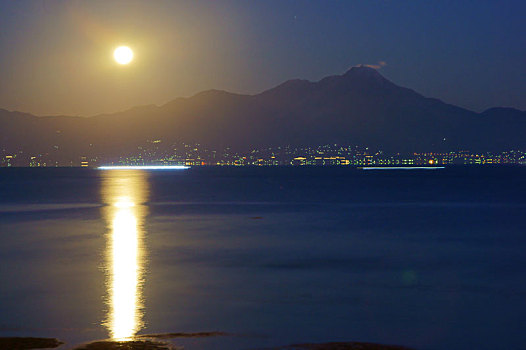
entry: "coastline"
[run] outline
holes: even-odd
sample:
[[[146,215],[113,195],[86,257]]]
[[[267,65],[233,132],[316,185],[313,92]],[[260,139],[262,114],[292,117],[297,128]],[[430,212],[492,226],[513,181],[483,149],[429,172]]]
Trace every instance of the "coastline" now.
[[[21,350],[54,349],[64,345],[67,349],[76,350],[176,350],[185,348],[166,341],[167,339],[186,338],[202,338],[222,336],[234,336],[234,335],[222,332],[199,332],[195,333],[175,333],[153,334],[138,335],[134,339],[125,341],[113,340],[100,340],[87,343],[70,348],[66,343],[56,338],[18,337],[0,337],[0,350]],[[261,348],[258,350],[411,350],[410,348],[398,345],[391,345],[363,342],[350,342],[305,343],[293,344],[269,348]]]

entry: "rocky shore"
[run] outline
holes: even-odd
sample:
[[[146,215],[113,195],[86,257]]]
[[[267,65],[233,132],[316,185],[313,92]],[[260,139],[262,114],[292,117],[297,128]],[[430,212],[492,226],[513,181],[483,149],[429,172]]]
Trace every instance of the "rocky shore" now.
[[[134,340],[126,341],[118,341],[110,340],[96,341],[75,347],[73,350],[180,350],[184,349],[159,340],[165,339],[210,337],[219,336],[227,336],[227,333],[219,332],[200,332],[198,333],[175,333],[153,334],[138,335]],[[260,349],[258,350],[412,350],[406,347],[394,345],[387,345],[371,343],[355,342],[331,342],[327,343],[314,343],[294,344],[272,348]],[[18,350],[49,349],[56,348],[65,343],[55,338],[13,337],[0,337],[0,350]]]

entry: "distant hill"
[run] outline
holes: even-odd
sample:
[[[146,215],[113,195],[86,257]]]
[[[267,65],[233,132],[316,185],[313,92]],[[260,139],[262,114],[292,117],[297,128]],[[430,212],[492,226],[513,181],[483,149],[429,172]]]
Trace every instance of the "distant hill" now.
[[[512,149],[526,149],[526,112],[510,108],[494,108],[478,113],[423,96],[410,89],[398,86],[382,76],[377,70],[359,65],[340,75],[327,77],[317,82],[302,80],[292,80],[256,95],[243,95],[214,90],[201,92],[190,98],[178,98],[162,106],[141,106],[122,112],[91,117],[38,117],[23,113],[0,110],[0,147],[10,150],[23,149],[27,153],[57,151],[73,155],[92,153],[115,155],[131,152],[147,140],[162,139],[164,144],[175,142],[198,143],[217,149],[227,147],[243,150],[259,147],[283,145],[315,145],[332,143],[367,146],[393,152],[413,152],[469,149],[480,151],[496,151]]]

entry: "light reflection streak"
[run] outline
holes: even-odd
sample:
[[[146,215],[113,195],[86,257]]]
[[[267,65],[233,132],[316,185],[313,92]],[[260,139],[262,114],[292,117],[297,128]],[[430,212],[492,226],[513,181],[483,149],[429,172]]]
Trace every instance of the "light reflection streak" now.
[[[103,173],[102,197],[106,205],[104,214],[109,227],[107,239],[107,257],[105,262],[107,295],[107,314],[103,324],[108,328],[111,338],[120,340],[132,338],[143,326],[143,304],[142,289],[144,281],[144,267],[145,257],[143,221],[147,211],[143,204],[147,199],[147,172],[137,171],[123,173],[110,171]]]
[[[189,166],[173,166],[164,165],[160,166],[100,166],[96,169],[103,170],[180,170],[189,169]]]

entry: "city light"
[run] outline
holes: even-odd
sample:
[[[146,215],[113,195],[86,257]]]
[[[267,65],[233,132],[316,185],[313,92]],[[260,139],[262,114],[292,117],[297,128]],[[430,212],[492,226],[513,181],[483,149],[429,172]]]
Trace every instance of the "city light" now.
[[[423,167],[412,167],[400,166],[398,167],[362,167],[359,169],[366,170],[430,170],[445,169],[445,167],[431,167],[427,166]]]
[[[129,169],[136,170],[175,170],[206,166],[339,166],[362,167],[427,167],[467,165],[471,166],[480,165],[496,166],[501,165],[526,165],[526,150],[519,149],[494,152],[484,152],[465,150],[414,152],[400,153],[356,145],[347,145],[329,144],[313,146],[292,146],[264,147],[241,151],[228,148],[212,149],[199,144],[174,143],[166,142],[160,139],[137,144],[134,151],[124,155],[108,155],[101,153],[91,153],[74,156],[56,153],[44,153],[32,154],[24,153],[23,150],[15,151],[0,150],[0,167],[76,167],[92,169],[111,170]]]

